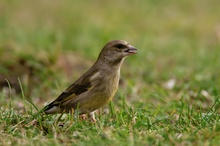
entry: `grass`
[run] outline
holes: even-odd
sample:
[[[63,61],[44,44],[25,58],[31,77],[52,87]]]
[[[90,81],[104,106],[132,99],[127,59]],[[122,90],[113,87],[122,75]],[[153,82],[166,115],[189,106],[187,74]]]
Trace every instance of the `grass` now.
[[[0,6],[0,120],[0,145],[133,145],[218,145],[220,141],[220,118],[219,113],[220,101],[219,97],[220,87],[220,61],[219,56],[220,50],[219,1],[192,0],[178,1],[169,0],[165,1],[124,1],[76,1],[65,0],[61,2],[57,1],[12,1],[2,0]],[[59,119],[59,115],[49,116],[40,116],[36,114],[43,106],[54,99],[68,86],[90,67],[95,60],[102,46],[108,41],[115,39],[125,39],[140,50],[138,54],[127,58],[122,66],[120,88],[112,102],[96,114],[97,120],[95,124],[87,121],[75,120],[72,115],[64,115]]]

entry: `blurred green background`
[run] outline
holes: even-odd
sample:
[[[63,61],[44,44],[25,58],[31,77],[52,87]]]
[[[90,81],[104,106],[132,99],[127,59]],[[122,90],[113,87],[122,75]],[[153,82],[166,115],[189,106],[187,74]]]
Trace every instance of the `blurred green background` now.
[[[219,78],[220,68],[219,50],[220,34],[220,16],[219,1],[194,0],[176,1],[171,0],[165,1],[156,0],[146,1],[136,0],[138,1],[74,1],[68,0],[60,1],[44,0],[32,1],[24,0],[20,1],[10,0],[1,0],[0,9],[0,59],[1,85],[8,86],[5,82],[5,78],[9,80],[15,87],[20,88],[17,82],[17,77],[21,78],[28,97],[43,98],[44,101],[58,95],[66,86],[70,84],[81,74],[87,70],[97,57],[101,49],[108,41],[116,39],[122,39],[127,41],[139,49],[139,53],[137,55],[127,58],[122,68],[122,82],[123,84],[121,92],[135,101],[142,101],[147,104],[153,100],[157,99],[158,89],[163,89],[161,97],[157,100],[166,100],[180,99],[184,93],[191,98],[190,92],[200,95],[200,91],[204,90],[210,95],[216,95],[219,90],[220,79]],[[165,87],[170,83],[171,87]],[[166,90],[166,88],[172,88],[172,90]],[[213,100],[211,97],[205,100]]]
[[[19,77],[23,86],[25,97],[29,98],[36,106],[40,108],[50,101],[56,98],[66,87],[72,83],[93,64],[102,48],[109,40],[122,39],[127,41],[134,46],[139,49],[138,54],[127,58],[122,66],[120,88],[114,100],[116,105],[120,106],[120,100],[124,97],[129,101],[134,108],[139,108],[146,109],[152,113],[163,114],[175,113],[177,103],[181,100],[189,106],[202,111],[207,111],[213,104],[220,91],[220,4],[220,0],[182,0],[178,1],[170,0],[165,1],[159,0],[122,0],[118,1],[114,0],[91,1],[67,0],[60,1],[48,0],[0,0],[0,86],[3,92],[1,94],[1,106],[7,99],[7,90],[8,84],[5,79],[7,79],[16,93],[21,93],[17,78]],[[23,105],[20,94],[14,94],[12,102],[13,106],[20,110]]]

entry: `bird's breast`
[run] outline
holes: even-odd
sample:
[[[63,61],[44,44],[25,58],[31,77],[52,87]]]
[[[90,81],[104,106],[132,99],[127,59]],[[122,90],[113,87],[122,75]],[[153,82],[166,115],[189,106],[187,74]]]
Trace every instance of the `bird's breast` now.
[[[110,100],[111,100],[117,91],[119,82],[119,76],[121,76],[117,73],[113,74],[109,75],[110,76],[106,78],[106,86],[105,89],[106,87],[106,92]]]

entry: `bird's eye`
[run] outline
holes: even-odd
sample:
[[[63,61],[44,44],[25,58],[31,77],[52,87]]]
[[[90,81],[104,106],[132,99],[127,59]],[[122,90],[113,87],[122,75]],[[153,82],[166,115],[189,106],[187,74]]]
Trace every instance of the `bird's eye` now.
[[[120,44],[118,44],[114,47],[121,49],[125,48],[127,46]]]

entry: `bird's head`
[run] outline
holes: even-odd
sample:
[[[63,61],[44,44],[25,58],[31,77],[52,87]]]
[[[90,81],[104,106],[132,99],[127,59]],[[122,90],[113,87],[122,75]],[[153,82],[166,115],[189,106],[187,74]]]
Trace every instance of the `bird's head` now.
[[[123,58],[130,55],[135,54],[137,53],[137,49],[131,45],[127,42],[123,40],[115,40],[108,42],[104,47],[101,52],[99,56],[99,59],[106,59],[111,62],[114,63],[121,62],[122,59],[123,61]]]

